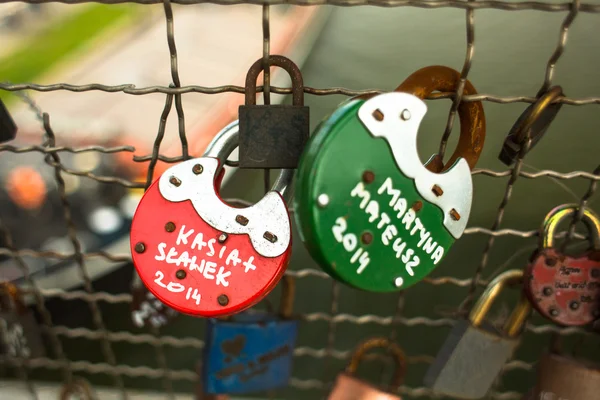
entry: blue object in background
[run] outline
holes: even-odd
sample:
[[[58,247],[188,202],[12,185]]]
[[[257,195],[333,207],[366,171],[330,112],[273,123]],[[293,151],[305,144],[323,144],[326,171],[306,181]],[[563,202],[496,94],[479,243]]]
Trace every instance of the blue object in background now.
[[[211,394],[225,394],[246,393],[272,389],[282,387],[287,385],[291,375],[293,351],[295,346],[298,327],[298,321],[281,319],[274,315],[265,313],[243,313],[233,317],[228,321],[213,319],[208,320],[206,342],[202,372],[204,392]]]

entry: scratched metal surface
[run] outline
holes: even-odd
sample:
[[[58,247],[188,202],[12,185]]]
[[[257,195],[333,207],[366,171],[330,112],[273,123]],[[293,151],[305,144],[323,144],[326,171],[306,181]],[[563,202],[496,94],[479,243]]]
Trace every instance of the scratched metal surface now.
[[[597,77],[600,43],[597,39],[599,4],[595,2],[565,1],[542,2],[437,0],[433,1],[296,0],[301,4],[370,5],[374,7],[337,7],[303,69],[313,125],[348,95],[395,88],[409,73],[424,65],[443,64],[456,68],[478,88],[479,95],[462,96],[461,89],[426,101],[429,109],[419,139],[422,160],[439,149],[443,153],[456,142],[455,112],[460,101],[485,100],[488,131],[483,156],[473,173],[475,197],[469,225],[444,262],[428,279],[403,293],[389,294],[360,293],[333,281],[310,261],[298,240],[294,242],[294,258],[287,274],[297,278],[296,312],[302,320],[295,355],[294,376],[288,389],[267,395],[283,398],[314,398],[324,396],[358,341],[370,335],[386,335],[397,341],[407,353],[409,365],[406,382],[399,391],[405,399],[435,397],[421,385],[423,374],[456,319],[466,312],[489,278],[503,270],[522,267],[537,244],[537,229],[543,216],[555,205],[575,201],[598,210],[596,187],[600,176],[597,153],[600,142],[596,127],[599,122],[600,81]],[[126,399],[128,389],[136,387],[156,388],[172,399],[174,392],[192,391],[198,379],[196,366],[203,344],[203,321],[182,316],[160,332],[132,329],[127,317],[131,294],[97,292],[86,274],[85,260],[98,256],[128,262],[128,254],[104,255],[82,254],[75,233],[71,230],[74,253],[57,256],[77,260],[85,283],[82,289],[68,293],[53,289],[32,290],[53,351],[48,358],[26,360],[2,356],[0,362],[22,379],[24,398],[37,398],[33,378],[69,381],[75,373],[99,385],[114,385]],[[521,346],[493,388],[492,399],[518,399],[533,385],[535,364],[543,350],[558,337],[578,354],[598,352],[598,346],[589,332],[579,328],[560,328],[536,316],[528,322]],[[560,83],[568,96],[560,99],[565,105],[546,136],[527,157],[525,145],[515,166],[509,170],[496,160],[503,138],[524,108],[534,100],[537,92]],[[142,87],[20,83],[0,85],[3,90],[71,90],[73,97],[90,90],[117,91],[134,95],[165,93],[165,110],[171,109],[174,97],[180,104],[188,92],[213,94],[230,91],[242,93],[244,88],[235,86],[210,87],[179,85],[176,64],[171,63],[174,86]],[[240,171],[224,191],[225,195],[257,200],[262,192],[261,176],[255,172]],[[53,301],[87,307],[84,325],[53,324],[49,310]],[[74,172],[63,169],[48,118],[43,118],[48,140],[37,150],[49,154],[59,187],[63,187],[62,175]],[[376,382],[388,380],[392,365],[374,357],[358,372]],[[27,253],[42,256],[33,249],[17,249],[11,246],[10,233],[2,228],[8,247],[0,251],[18,260]],[[173,30],[171,6],[168,0],[164,3],[170,50],[175,57],[176,36]],[[269,54],[269,5],[263,6],[264,57]],[[575,228],[581,213],[562,231],[568,238],[581,239]],[[289,88],[270,87],[268,78],[264,86],[273,93],[290,93]],[[150,158],[157,160],[160,152],[155,148]],[[138,3],[161,3],[156,0],[142,0]],[[199,0],[183,0],[179,3],[199,3]],[[278,288],[269,300],[277,301]],[[231,4],[235,1],[221,0],[219,4]]]

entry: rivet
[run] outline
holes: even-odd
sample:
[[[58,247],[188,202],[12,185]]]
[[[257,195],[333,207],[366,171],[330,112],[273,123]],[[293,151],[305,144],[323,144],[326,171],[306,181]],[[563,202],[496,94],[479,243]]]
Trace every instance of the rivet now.
[[[375,178],[375,176],[373,172],[368,170],[362,174],[362,179],[364,183],[369,184],[373,182]]]
[[[226,295],[223,294],[218,296],[218,301],[219,305],[224,306],[226,306],[229,302],[229,300],[227,295]]]
[[[444,192],[443,191],[441,187],[437,185],[433,185],[432,189],[431,189],[434,194],[439,197],[440,196],[442,196]]]
[[[558,260],[554,257],[546,257],[545,261],[547,266],[551,267],[555,266]]]
[[[549,311],[550,315],[554,317],[558,316],[559,315],[559,311],[557,309],[553,308],[552,307]]]
[[[146,248],[145,249],[145,244],[141,242],[139,242],[135,244],[134,250],[138,253],[142,253],[144,252]]]
[[[371,243],[373,239],[373,235],[369,232],[365,232],[361,235],[361,239],[362,243],[367,245]]]
[[[580,304],[580,303],[576,301],[571,301],[573,302],[570,302],[569,306],[571,310],[577,310],[579,308]]]
[[[320,194],[317,198],[317,205],[321,208],[322,208],[326,207],[329,203],[330,200],[328,195],[323,193],[324,194]]]
[[[241,215],[237,215],[235,219],[238,224],[245,226],[247,225],[249,221],[248,218],[245,217]]]
[[[198,175],[202,173],[203,171],[203,166],[200,164],[195,164],[192,169],[193,173],[196,175]]]
[[[218,242],[222,244],[223,243],[227,240],[228,236],[228,234],[226,233],[221,233],[218,237]]]
[[[276,235],[268,231],[266,231],[263,236],[265,239],[272,243],[278,242],[277,241],[278,239]]]
[[[422,209],[423,205],[424,204],[420,201],[416,201],[412,206],[411,208],[416,212],[420,211]]]
[[[181,185],[181,180],[174,176],[171,176],[169,180],[170,183],[175,186],[178,187]]]
[[[378,121],[382,121],[384,118],[384,114],[378,109],[376,109],[372,114],[374,118]]]
[[[600,278],[600,269],[596,268],[595,268],[591,270],[591,276],[594,278]]]
[[[411,114],[409,110],[408,109],[404,109],[401,113],[400,116],[402,120],[406,121],[410,119],[411,118]]]
[[[543,293],[545,296],[549,296],[553,294],[553,289],[550,287],[544,287],[543,292]]]
[[[174,223],[170,221],[165,224],[165,230],[168,232],[172,232],[174,231],[176,227]]]
[[[180,269],[181,270],[176,271],[176,278],[179,279],[184,279],[186,276],[186,272],[184,270]]]
[[[404,282],[402,277],[397,277],[394,282],[396,287],[400,287],[402,286]]]
[[[452,219],[456,221],[459,221],[460,219],[460,215],[455,209],[451,209],[449,213]]]

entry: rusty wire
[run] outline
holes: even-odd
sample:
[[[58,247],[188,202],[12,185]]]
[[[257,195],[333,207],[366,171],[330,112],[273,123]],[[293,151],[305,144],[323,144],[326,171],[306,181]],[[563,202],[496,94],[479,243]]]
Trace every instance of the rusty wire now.
[[[257,92],[263,92],[265,105],[270,103],[270,94],[291,94],[291,88],[271,86],[269,68],[266,61],[270,54],[270,5],[278,4],[397,7],[454,8],[465,10],[466,32],[466,47],[459,85],[455,93],[436,93],[428,97],[432,100],[451,99],[452,103],[438,153],[443,156],[453,128],[456,112],[461,102],[485,101],[499,104],[532,103],[551,85],[555,68],[565,50],[568,32],[579,13],[600,13],[600,5],[574,0],[570,2],[548,3],[531,1],[421,0],[110,0],[93,0],[100,3],[113,4],[129,2],[143,4],[163,3],[172,82],[169,86],[137,87],[131,84],[112,85],[90,84],[74,85],[67,83],[46,84],[26,83],[0,83],[0,90],[21,93],[25,90],[44,92],[52,91],[125,93],[130,95],[165,94],[165,103],[151,154],[133,157],[136,162],[149,162],[146,181],[142,184],[111,176],[100,176],[67,168],[60,162],[60,153],[100,152],[110,154],[136,151],[132,146],[106,147],[98,146],[74,147],[56,146],[48,117],[28,97],[24,98],[43,124],[47,135],[44,145],[32,146],[0,145],[0,150],[15,153],[38,152],[45,155],[48,165],[54,169],[71,241],[74,249],[73,253],[42,252],[34,249],[16,249],[11,236],[0,220],[0,230],[7,247],[0,249],[0,254],[12,257],[23,272],[28,287],[23,291],[34,298],[34,306],[41,316],[42,328],[52,343],[53,358],[31,358],[0,356],[0,366],[14,366],[32,398],[38,398],[29,378],[29,371],[37,369],[61,370],[64,382],[70,382],[75,371],[111,376],[123,399],[128,398],[122,377],[142,377],[162,380],[168,398],[174,398],[173,382],[180,380],[195,382],[199,379],[197,370],[174,370],[167,366],[166,347],[203,349],[204,341],[194,337],[178,337],[161,334],[156,327],[149,334],[107,330],[97,303],[128,304],[133,300],[130,293],[113,294],[94,291],[85,266],[86,259],[99,257],[111,262],[131,262],[130,254],[85,253],[74,232],[69,204],[64,193],[62,174],[75,175],[107,184],[135,188],[147,188],[152,181],[157,162],[177,163],[189,158],[182,99],[182,95],[188,93],[214,94],[225,93],[244,93],[245,87],[233,85],[210,87],[182,84],[179,77],[174,20],[171,4],[257,4],[262,6],[263,69],[263,85],[257,87]],[[548,12],[568,12],[560,27],[558,43],[548,60],[543,82],[537,96],[500,96],[489,94],[463,95],[464,86],[473,62],[475,49],[475,10],[494,9],[508,11],[533,10]],[[592,172],[580,171],[561,172],[550,170],[531,172],[522,171],[523,160],[530,142],[526,140],[514,167],[503,171],[479,168],[472,171],[472,175],[483,175],[496,178],[509,177],[495,220],[491,228],[469,227],[464,234],[486,235],[488,240],[480,262],[472,277],[462,278],[447,276],[425,278],[424,283],[432,285],[452,285],[469,290],[460,310],[449,317],[440,318],[412,317],[404,315],[404,293],[398,294],[395,312],[390,316],[339,313],[340,283],[331,280],[331,300],[329,312],[314,312],[297,315],[303,322],[327,322],[327,339],[325,348],[296,347],[294,357],[310,357],[328,363],[330,359],[349,360],[352,349],[336,349],[337,325],[343,323],[360,325],[371,324],[390,328],[390,338],[394,339],[400,327],[422,326],[431,328],[450,327],[471,305],[477,289],[489,283],[482,276],[496,237],[536,238],[538,230],[500,229],[506,207],[511,198],[515,182],[520,178],[531,179],[547,178],[589,180],[589,190],[580,198],[580,208],[568,229],[557,236],[568,238],[586,238],[575,232],[575,224],[581,220],[583,209],[595,191],[600,177],[600,166]],[[38,288],[23,260],[24,256],[76,261],[84,283],[84,290],[72,291]],[[95,329],[55,326],[45,305],[45,299],[84,300],[90,308]],[[111,344],[122,343],[151,345],[155,351],[157,368],[117,364]],[[60,340],[64,337],[101,341],[104,362],[75,361],[67,359]],[[159,153],[173,101],[177,112],[181,156],[167,157]],[[572,327],[567,328],[549,324],[535,325],[528,323],[526,332],[538,335],[554,334],[586,336],[592,334],[588,330]],[[347,96],[384,92],[379,89],[322,88],[304,87],[305,94],[319,96],[338,95]],[[331,385],[331,381],[292,378],[290,386],[296,389],[326,391]],[[326,273],[311,268],[285,272],[290,276],[306,279],[332,279]],[[556,102],[573,106],[600,104],[600,97],[577,98],[559,97]],[[435,394],[426,388],[402,386],[398,393],[413,397],[435,398]],[[513,360],[506,364],[504,371],[516,370],[531,371],[534,364],[523,360]],[[490,398],[506,400],[521,399],[522,393],[495,391]],[[430,364],[433,359],[431,355],[408,355],[407,362]],[[68,4],[84,3],[89,0],[61,0]],[[30,3],[44,3],[50,0],[26,0]],[[265,188],[269,187],[269,175],[265,172]],[[366,359],[382,359],[374,354]]]

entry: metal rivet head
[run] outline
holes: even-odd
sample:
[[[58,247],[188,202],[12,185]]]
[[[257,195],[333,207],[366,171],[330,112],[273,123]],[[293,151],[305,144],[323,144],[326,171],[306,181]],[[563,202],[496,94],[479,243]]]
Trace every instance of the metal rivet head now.
[[[278,242],[277,241],[278,239],[276,235],[268,231],[266,231],[263,236],[265,239],[272,243]]]
[[[555,266],[558,260],[554,257],[546,257],[545,262],[547,266],[551,267]]]
[[[181,270],[176,271],[176,278],[179,279],[184,279],[186,277],[186,273],[185,271],[180,269]]]
[[[451,209],[449,213],[451,217],[454,221],[459,221],[461,217],[459,213],[454,209]]]
[[[444,192],[443,191],[441,187],[437,185],[433,185],[432,189],[431,189],[434,194],[439,197],[440,196],[442,196]]]
[[[383,121],[384,117],[384,114],[378,109],[376,109],[372,114],[374,118],[378,121]]]
[[[227,240],[228,236],[228,234],[226,233],[221,233],[218,237],[217,241],[222,244],[223,243]]]
[[[241,215],[237,215],[235,219],[238,224],[245,226],[247,225],[249,221],[248,218],[245,217]]]
[[[181,180],[174,176],[171,176],[169,180],[170,183],[175,186],[178,187],[181,185]]]
[[[580,303],[576,301],[573,301],[569,303],[569,306],[571,310],[577,310],[579,308],[580,304]]]
[[[361,239],[362,243],[367,245],[373,242],[373,235],[369,232],[365,232],[361,235]]]
[[[402,277],[397,277],[394,282],[394,283],[396,287],[400,287],[402,286],[404,282]]]
[[[412,206],[411,208],[416,212],[420,211],[422,209],[423,205],[424,204],[420,201],[416,201]]]
[[[322,208],[326,207],[329,203],[330,200],[328,195],[323,193],[324,194],[320,194],[317,198],[317,205]]]
[[[409,110],[407,109],[405,109],[401,112],[400,117],[401,119],[405,121],[407,121],[411,118],[411,114]]]
[[[223,294],[218,296],[218,301],[219,305],[224,306],[226,306],[229,302],[229,300],[227,295],[226,295]]]
[[[550,287],[544,287],[543,292],[543,293],[545,296],[549,296],[553,294],[553,289]]]
[[[591,270],[591,276],[594,278],[600,278],[600,269],[596,268],[595,268]]]
[[[146,248],[145,249],[145,244],[141,242],[139,242],[135,244],[134,250],[138,253],[142,253],[144,252]]]
[[[367,184],[369,184],[373,182],[375,178],[375,176],[373,172],[368,170],[362,174],[362,181]]]
[[[176,226],[174,223],[169,221],[165,225],[165,230],[168,232],[173,232],[175,230]]]
[[[192,169],[193,173],[196,175],[198,175],[202,173],[203,171],[203,166],[200,164],[195,164]]]
[[[550,315],[554,317],[558,316],[559,315],[559,311],[557,309],[553,308],[552,307],[549,311]]]

